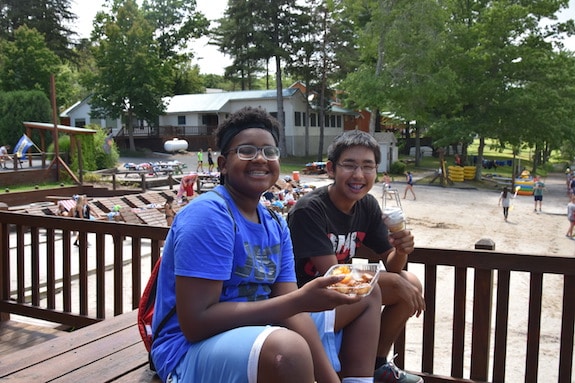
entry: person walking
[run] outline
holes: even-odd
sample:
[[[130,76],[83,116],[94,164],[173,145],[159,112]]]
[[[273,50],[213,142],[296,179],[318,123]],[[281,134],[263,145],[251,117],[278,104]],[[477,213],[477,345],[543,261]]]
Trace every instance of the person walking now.
[[[404,193],[403,199],[406,199],[407,195],[407,192],[410,191],[413,196],[413,199],[416,200],[416,196],[414,192],[413,187],[414,182],[413,181],[413,177],[410,171],[407,171],[406,176],[406,182],[407,184]]]
[[[569,222],[569,226],[568,230],[566,234],[566,237],[573,239],[573,232],[575,225],[575,195],[571,195],[570,200],[570,201],[567,206],[567,217]]]
[[[543,197],[543,193],[545,189],[545,184],[541,179],[539,176],[537,176],[534,183],[533,187],[534,205],[534,212],[537,212],[537,206],[539,203],[539,212],[541,212]]]
[[[213,170],[214,166],[213,153],[211,148],[208,148],[207,152],[208,166],[208,171],[210,174]]]
[[[503,213],[505,222],[509,221],[508,220],[508,214],[511,203],[511,200],[513,197],[508,188],[509,187],[504,187],[502,192],[501,193],[499,198],[498,205],[503,207]]]
[[[199,148],[201,149],[197,152],[197,165],[196,172],[204,172],[203,165],[203,149]]]

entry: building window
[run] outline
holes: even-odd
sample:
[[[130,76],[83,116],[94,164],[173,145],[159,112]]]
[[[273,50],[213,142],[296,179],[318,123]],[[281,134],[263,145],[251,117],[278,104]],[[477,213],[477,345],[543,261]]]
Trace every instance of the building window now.
[[[341,128],[343,126],[342,121],[342,117],[341,115],[337,115],[336,118],[336,126],[337,128]]]
[[[179,115],[178,117],[177,115],[178,125],[186,125],[186,116],[184,115]]]
[[[79,118],[81,119],[75,119],[75,127],[79,127],[80,128],[85,126],[86,124],[86,120],[83,118]]]
[[[210,125],[210,116],[205,114],[204,114],[201,116],[202,120],[202,125],[205,126]]]
[[[294,125],[297,126],[302,126],[302,113],[296,111],[294,117]]]
[[[317,126],[317,114],[315,113],[311,113],[310,116],[310,126],[315,127]]]

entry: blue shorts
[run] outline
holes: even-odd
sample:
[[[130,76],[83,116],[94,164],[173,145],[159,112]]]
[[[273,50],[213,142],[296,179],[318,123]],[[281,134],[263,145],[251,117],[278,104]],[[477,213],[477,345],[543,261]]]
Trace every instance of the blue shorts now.
[[[167,380],[168,383],[222,383],[257,383],[258,362],[261,349],[268,335],[281,327],[269,326],[247,326],[230,330],[193,344],[179,363],[175,370],[170,373]],[[340,372],[341,366],[338,355],[341,348],[343,332],[334,333],[335,319],[335,310],[316,313],[309,313],[316,326],[325,351],[335,371]]]
[[[200,383],[257,383],[258,362],[261,349],[265,340],[270,333],[281,328],[270,326],[247,326],[230,330],[211,337],[203,341],[192,344],[188,351],[175,369],[168,377],[167,382],[172,383]]]
[[[315,324],[325,351],[335,371],[337,372],[341,371],[341,364],[338,356],[341,349],[343,335],[343,331],[334,332],[335,322],[335,310],[330,310],[328,311],[314,313],[310,313],[310,315]]]
[[[535,195],[534,198],[535,201],[542,201],[543,197],[542,195]]]

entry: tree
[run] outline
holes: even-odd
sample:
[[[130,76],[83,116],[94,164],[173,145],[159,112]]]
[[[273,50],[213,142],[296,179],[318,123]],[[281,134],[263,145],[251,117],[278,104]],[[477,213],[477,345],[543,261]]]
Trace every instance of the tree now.
[[[59,58],[46,45],[43,37],[37,30],[22,26],[15,31],[13,41],[0,41],[1,52],[0,57],[0,88],[4,91],[31,90],[41,90],[50,99],[50,76],[54,74],[62,81],[57,81],[57,88],[58,104],[65,104],[65,98],[69,93],[70,84],[61,77],[65,71]]]
[[[571,105],[567,99],[575,77],[565,69],[574,67],[570,57],[558,58],[560,32],[573,33],[573,22],[555,23],[547,27],[538,22],[543,18],[553,18],[560,9],[567,6],[567,1],[544,0],[518,3],[510,0],[484,1],[447,0],[440,2],[423,0],[418,2],[402,1],[373,1],[369,0],[354,8],[359,28],[357,42],[365,58],[359,71],[348,76],[345,85],[356,102],[381,108],[388,108],[407,119],[422,122],[431,127],[438,144],[448,144],[459,141],[466,142],[478,135],[480,139],[477,178],[481,178],[481,162],[485,138],[492,138],[518,147],[521,142],[534,142],[547,148],[551,135],[559,135],[558,127],[566,128],[564,108],[559,108],[556,100],[562,99]],[[532,109],[536,104],[534,96],[543,89],[549,90],[553,96],[552,108]],[[562,84],[550,80],[549,73],[557,72],[558,67],[564,76]],[[538,127],[533,126],[533,121],[537,121]]]
[[[191,52],[186,53],[187,45],[190,39],[203,37],[208,32],[209,22],[202,13],[196,11],[196,0],[144,0],[142,4],[142,9],[146,19],[149,23],[155,27],[155,33],[159,48],[159,55],[161,59],[166,60],[185,61],[194,56]]]
[[[182,63],[176,67],[175,75],[174,79],[175,79],[173,90],[174,95],[198,93],[203,93],[205,89],[204,82],[202,76],[200,76],[200,70],[198,65],[191,66],[188,64]]]
[[[173,68],[174,77],[173,81],[174,87],[171,91],[172,94],[182,94],[188,92],[198,92],[203,89],[199,75],[199,71],[190,66],[190,62],[195,54],[187,48],[190,40],[204,36],[208,32],[209,22],[202,13],[196,11],[196,0],[143,0],[142,10],[146,19],[154,28],[154,35],[158,45],[160,59],[164,61],[164,64]]]
[[[114,117],[125,115],[127,119],[126,124],[129,134],[129,142],[130,150],[135,151],[135,144],[133,134],[133,124],[134,118],[145,120],[149,125],[157,124],[157,117],[165,111],[163,97],[167,95],[172,85],[173,74],[170,66],[164,64],[160,56],[160,50],[153,34],[155,28],[146,19],[134,0],[115,0],[110,13],[100,12],[96,15],[94,34],[98,44],[94,50],[94,54],[97,70],[89,81],[94,93],[92,104],[96,114]]]
[[[44,37],[47,47],[59,57],[61,57],[65,60],[74,60],[75,58],[70,41],[76,34],[69,28],[78,17],[69,11],[70,7],[70,0],[0,0],[0,40],[14,41],[16,30],[23,26],[35,29]]]
[[[52,113],[50,99],[44,92],[37,90],[32,90],[26,91],[21,90],[9,92],[0,92],[0,142],[5,143],[9,143],[13,148],[24,132],[23,121],[51,121]],[[31,139],[36,142],[39,142],[39,136],[36,130],[34,130],[35,135]],[[47,143],[51,142],[52,136],[48,134]]]
[[[258,32],[261,28],[254,28],[254,26],[259,24],[257,13],[252,11],[258,6],[253,4],[253,1],[245,0],[229,1],[222,19],[218,20],[219,26],[212,30],[212,36],[216,45],[218,45],[220,51],[233,59],[232,65],[226,68],[224,77],[240,83],[240,90],[254,89],[254,85],[257,73],[266,73],[268,60],[271,55],[269,52],[262,52],[260,44],[262,37]]]
[[[549,81],[549,74],[558,71],[558,63],[567,59],[557,60],[557,52],[560,30],[572,31],[572,25],[559,23],[544,28],[538,21],[545,17],[552,18],[560,9],[567,6],[567,1],[550,1],[544,0],[519,4],[508,0],[492,2],[479,2],[471,4],[461,1],[451,2],[453,12],[448,27],[450,31],[448,44],[455,53],[450,58],[449,64],[456,75],[458,87],[451,101],[457,108],[451,110],[451,121],[455,121],[469,133],[480,137],[476,178],[480,180],[485,138],[495,138],[503,147],[506,143],[518,148],[524,142],[543,144],[553,136],[562,137],[557,128],[566,124],[556,124],[566,116],[553,97],[542,97],[547,101],[552,101],[551,108],[532,108],[541,105],[532,97],[542,92],[569,94],[575,79],[573,75],[563,70],[562,83]],[[571,64],[566,66],[572,68],[574,62],[570,58]],[[568,106],[572,103],[565,98]]]
[[[288,62],[294,36],[300,36],[300,26],[297,22],[302,11],[301,7],[297,6],[295,0],[236,0],[230,2],[225,13],[235,20],[229,23],[222,21],[216,32],[222,52],[230,55],[234,60],[234,71],[240,71],[242,76],[252,70],[260,62],[264,62],[267,70],[269,60],[273,58],[275,62],[275,74],[277,98],[277,118],[281,125],[279,146],[282,153],[287,153],[285,134],[285,119],[283,107],[282,63]]]

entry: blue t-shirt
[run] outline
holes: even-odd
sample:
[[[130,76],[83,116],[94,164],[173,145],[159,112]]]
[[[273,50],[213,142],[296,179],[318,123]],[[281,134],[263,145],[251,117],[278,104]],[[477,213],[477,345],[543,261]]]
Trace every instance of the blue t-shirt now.
[[[224,186],[218,186],[215,190],[227,200],[228,204],[214,192],[205,193],[193,200],[176,215],[166,240],[158,280],[158,287],[152,328],[154,332],[160,322],[175,305],[175,275],[224,281],[220,301],[255,301],[269,298],[272,284],[279,282],[296,282],[292,245],[288,228],[284,219],[278,216],[280,224],[263,205],[258,204],[258,212],[261,223],[254,223],[245,219],[237,209]],[[180,360],[186,353],[190,345],[179,327],[177,315],[173,315],[153,343],[152,356],[158,375],[165,381],[169,373],[174,370]]]

